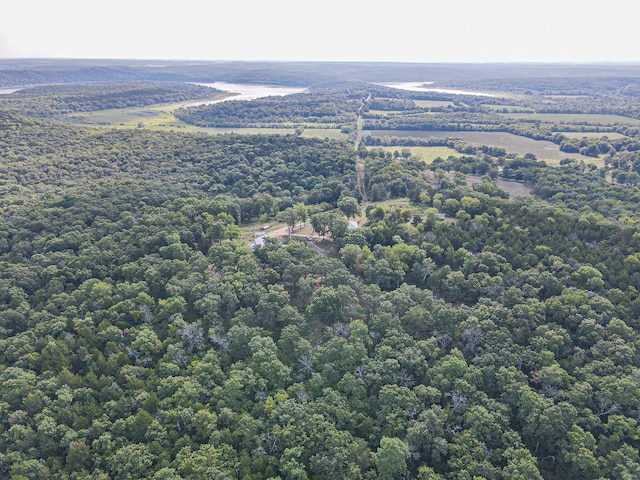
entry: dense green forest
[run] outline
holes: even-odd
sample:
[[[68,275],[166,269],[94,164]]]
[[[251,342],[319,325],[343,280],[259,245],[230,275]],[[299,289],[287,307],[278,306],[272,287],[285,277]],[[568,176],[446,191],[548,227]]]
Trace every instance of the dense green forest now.
[[[346,124],[355,122],[358,110],[362,104],[361,92],[350,93],[341,91],[333,93],[324,92],[320,94],[304,93],[283,97],[270,97],[252,102],[227,102],[180,109],[176,113],[176,117],[190,124],[205,127],[227,127],[260,125],[266,123],[315,123]]]
[[[640,479],[640,193],[637,126],[601,124],[620,137],[585,136],[585,143],[597,145],[601,166],[568,159],[556,166],[494,146],[470,144],[455,138],[357,137],[370,123],[422,122],[424,132],[440,121],[490,127],[500,116],[476,98],[405,92],[372,85],[339,82],[305,94],[184,109],[179,115],[218,125],[323,121],[321,112],[354,135],[347,140],[283,135],[200,134],[133,129],[88,129],[53,119],[79,97],[87,109],[103,109],[100,94],[127,105],[129,87],[74,86],[38,90],[38,101],[0,103],[0,479],[250,479],[593,480]],[[410,151],[409,146],[445,146],[457,154],[427,162]],[[289,233],[251,246],[254,231],[267,224],[289,226]],[[585,81],[579,93],[595,97],[629,82]],[[478,79],[514,91],[542,82],[492,80],[487,72]],[[518,121],[502,126],[557,133],[560,125]],[[134,97],[150,102],[159,87],[154,83],[136,90]],[[529,187],[530,195],[512,196],[502,181]],[[451,109],[420,106],[415,100],[453,101]],[[290,235],[305,226],[314,230],[310,235]],[[625,112],[638,107],[632,94]],[[354,217],[361,221],[358,229],[347,227]],[[525,106],[537,112],[537,98]]]
[[[140,107],[154,104],[179,102],[187,100],[210,98],[222,92],[213,88],[189,84],[149,83],[108,83],[106,84],[86,84],[42,86],[23,89],[16,92],[11,95],[0,96],[0,108],[5,112],[15,112],[30,116],[51,117],[72,113],[127,107]]]

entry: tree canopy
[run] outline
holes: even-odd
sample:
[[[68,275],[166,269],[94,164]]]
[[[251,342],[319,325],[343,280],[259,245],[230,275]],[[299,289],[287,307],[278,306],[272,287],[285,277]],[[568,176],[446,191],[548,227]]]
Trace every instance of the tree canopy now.
[[[448,142],[463,154],[426,162],[408,149],[394,154],[381,146],[293,135],[212,135],[130,129],[85,129],[28,111],[8,111],[0,107],[0,477],[23,479],[338,479],[635,479],[640,473],[640,355],[640,248],[638,184],[614,176],[635,171],[630,136],[599,167],[569,160],[554,166],[495,147]],[[347,123],[374,107],[387,113],[409,108],[414,100],[400,93],[371,105],[360,83],[334,99],[349,108]],[[288,235],[248,248],[257,224],[289,227]],[[312,95],[291,100],[291,115],[319,108]],[[232,107],[235,122],[253,113],[245,105]],[[528,195],[513,196],[504,185],[527,185]],[[307,223],[314,235],[296,237],[291,230]],[[269,117],[289,103],[268,99]],[[346,220],[358,217],[359,229],[349,231]],[[41,90],[55,102],[61,90]],[[478,100],[470,99],[466,108],[482,110]],[[361,185],[355,166],[365,164]],[[371,97],[388,91],[372,85]]]

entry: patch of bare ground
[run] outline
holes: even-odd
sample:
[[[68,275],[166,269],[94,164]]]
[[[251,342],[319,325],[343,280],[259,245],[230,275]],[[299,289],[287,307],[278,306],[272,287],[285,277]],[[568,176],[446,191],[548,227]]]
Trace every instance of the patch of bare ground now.
[[[499,178],[496,178],[496,185],[502,190],[508,193],[511,198],[518,197],[522,197],[531,196],[531,188],[521,182]],[[466,175],[467,184],[472,185],[481,182],[481,176],[475,175]]]
[[[497,178],[496,181],[496,186],[509,194],[510,198],[531,196],[531,188],[522,182]],[[437,187],[438,181],[433,171],[423,172],[424,178],[432,185]],[[482,176],[467,174],[466,179],[468,185],[472,185],[476,183],[480,183]],[[455,173],[451,172],[444,173],[448,179],[453,180]]]

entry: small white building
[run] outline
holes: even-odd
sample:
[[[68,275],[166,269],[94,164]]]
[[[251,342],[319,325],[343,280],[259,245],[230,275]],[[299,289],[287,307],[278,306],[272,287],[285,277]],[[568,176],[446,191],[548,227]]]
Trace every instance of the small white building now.
[[[265,244],[265,236],[261,236],[254,238],[254,239],[253,243],[250,248],[253,250],[254,249],[257,247],[263,247]]]

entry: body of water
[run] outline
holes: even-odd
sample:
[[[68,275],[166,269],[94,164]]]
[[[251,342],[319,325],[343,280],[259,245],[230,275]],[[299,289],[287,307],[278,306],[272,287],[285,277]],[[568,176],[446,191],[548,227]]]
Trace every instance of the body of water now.
[[[211,104],[234,100],[244,100],[244,101],[271,96],[284,96],[297,93],[302,93],[308,89],[305,87],[297,87],[255,84],[238,84],[222,82],[216,82],[214,83],[197,83],[200,85],[215,88],[227,92],[237,94],[226,98],[203,102],[195,102],[185,106],[191,106]]]
[[[0,95],[6,95],[11,94],[22,89],[23,88],[0,88]]]
[[[402,83],[395,83],[383,84],[383,86],[404,90],[420,92],[431,92],[448,94],[459,95],[483,96],[488,97],[495,97],[495,95],[482,92],[471,91],[452,89],[435,88],[428,86],[434,84],[434,82],[406,82]]]

